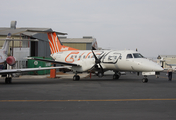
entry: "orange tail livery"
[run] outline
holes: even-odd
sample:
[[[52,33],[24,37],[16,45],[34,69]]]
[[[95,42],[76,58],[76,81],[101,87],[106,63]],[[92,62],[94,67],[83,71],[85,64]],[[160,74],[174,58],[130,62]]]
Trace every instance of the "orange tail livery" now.
[[[58,35],[54,32],[52,33],[47,33],[50,47],[51,53],[52,54],[59,52],[66,51],[75,50],[79,50],[77,49],[66,46],[62,45],[62,44],[57,36]]]

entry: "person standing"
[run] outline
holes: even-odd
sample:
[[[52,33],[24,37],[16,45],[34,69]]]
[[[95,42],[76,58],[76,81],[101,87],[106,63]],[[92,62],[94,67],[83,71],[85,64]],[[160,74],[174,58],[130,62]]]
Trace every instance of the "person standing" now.
[[[168,77],[169,81],[172,81],[172,74],[173,70],[171,66],[170,67],[167,72],[168,73]]]

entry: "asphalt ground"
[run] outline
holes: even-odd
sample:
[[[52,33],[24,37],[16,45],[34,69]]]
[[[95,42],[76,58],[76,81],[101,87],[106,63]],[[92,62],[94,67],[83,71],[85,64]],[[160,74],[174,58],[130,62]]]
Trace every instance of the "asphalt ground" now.
[[[60,75],[60,77],[55,79],[47,78],[37,78],[26,76],[28,77],[13,78],[12,84],[5,84],[3,78],[0,79],[0,120],[41,120],[91,120],[108,120],[142,120],[176,120],[176,74],[173,74],[173,81],[168,81],[167,78],[166,73],[162,73],[159,79],[154,76],[147,77],[149,79],[148,83],[142,83],[142,76],[138,76],[130,73],[126,73],[128,74],[123,76],[118,80],[113,80],[111,75],[107,75],[101,79],[93,75],[91,79],[86,75],[82,76],[80,81],[72,81],[72,74]]]

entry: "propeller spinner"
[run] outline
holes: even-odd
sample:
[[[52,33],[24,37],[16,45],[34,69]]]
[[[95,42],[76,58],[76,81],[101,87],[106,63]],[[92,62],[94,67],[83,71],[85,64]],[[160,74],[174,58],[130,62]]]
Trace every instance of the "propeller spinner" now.
[[[101,63],[101,59],[103,58],[104,54],[99,58],[98,59],[93,50],[92,51],[93,55],[95,59],[95,66],[94,64],[93,68],[98,68],[98,64],[100,67],[100,72],[103,73],[104,71],[104,70],[100,63]]]

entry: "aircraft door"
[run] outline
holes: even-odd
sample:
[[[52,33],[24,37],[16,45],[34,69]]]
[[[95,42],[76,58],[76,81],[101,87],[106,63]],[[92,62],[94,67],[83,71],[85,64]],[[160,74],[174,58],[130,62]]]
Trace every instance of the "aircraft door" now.
[[[110,63],[115,64],[118,60],[120,58],[121,54],[116,52],[110,52],[106,55],[105,56],[103,60],[104,63]]]

